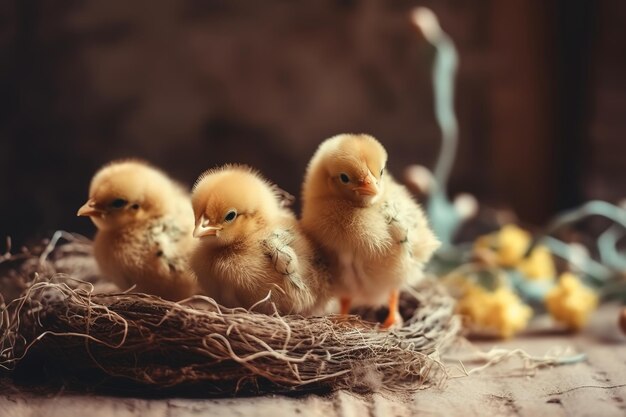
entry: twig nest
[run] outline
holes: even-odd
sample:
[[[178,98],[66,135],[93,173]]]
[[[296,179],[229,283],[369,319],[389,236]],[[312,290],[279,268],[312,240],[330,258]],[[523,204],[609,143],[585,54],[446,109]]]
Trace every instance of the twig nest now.
[[[384,387],[389,390],[410,390],[442,382],[448,375],[438,356],[455,338],[460,326],[454,312],[454,302],[433,281],[401,298],[406,326],[392,331],[381,331],[378,325],[355,316],[341,317],[336,316],[312,317],[269,315],[241,309],[228,309],[218,305],[212,299],[200,296],[177,303],[146,294],[114,293],[96,293],[92,284],[73,279],[70,275],[52,275],[32,281],[23,276],[27,289],[21,296],[3,306],[0,345],[0,366],[14,374],[25,372],[54,375],[67,382],[76,381],[83,387],[115,387],[117,391],[133,390],[191,392],[204,396],[348,389],[355,391],[374,391]]]

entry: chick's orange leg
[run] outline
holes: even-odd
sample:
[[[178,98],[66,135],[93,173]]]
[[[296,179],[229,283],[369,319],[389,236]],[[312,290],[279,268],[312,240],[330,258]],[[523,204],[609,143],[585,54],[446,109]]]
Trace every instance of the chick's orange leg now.
[[[340,300],[340,314],[343,315],[348,315],[350,310],[351,302],[351,298],[347,297],[341,297]]]
[[[394,290],[391,294],[389,300],[389,311],[388,315],[386,319],[381,327],[386,329],[392,327],[396,322],[396,315],[398,314],[399,300],[399,290]]]

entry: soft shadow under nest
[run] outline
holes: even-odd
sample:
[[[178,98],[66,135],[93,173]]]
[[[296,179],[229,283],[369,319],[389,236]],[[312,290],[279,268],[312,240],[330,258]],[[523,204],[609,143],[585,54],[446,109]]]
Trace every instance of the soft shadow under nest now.
[[[403,294],[401,305],[406,324],[400,329],[389,331],[379,330],[373,323],[384,311],[359,311],[363,317],[310,317],[267,315],[241,309],[229,309],[219,306],[210,298],[198,297],[178,303],[143,294],[101,292],[89,241],[70,236],[69,243],[61,245],[51,244],[38,250],[0,257],[0,283],[3,297],[0,301],[0,369],[16,378],[35,375],[40,382],[43,375],[73,382],[85,387],[112,387],[123,392],[193,391],[205,396],[218,395],[300,392],[320,390],[349,389],[353,391],[375,391],[380,389],[403,391],[425,387],[445,381],[447,373],[438,356],[455,338],[459,330],[459,322],[453,313],[454,303],[434,282],[427,282],[413,292]]]

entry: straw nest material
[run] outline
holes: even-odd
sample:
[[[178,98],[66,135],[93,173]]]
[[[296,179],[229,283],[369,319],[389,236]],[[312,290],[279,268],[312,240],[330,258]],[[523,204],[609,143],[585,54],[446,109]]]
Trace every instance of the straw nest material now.
[[[210,298],[200,296],[176,303],[146,294],[102,292],[89,241],[70,235],[68,244],[56,245],[57,235],[47,247],[0,258],[0,286],[3,296],[0,300],[0,369],[15,377],[22,375],[53,376],[85,386],[113,386],[119,389],[145,389],[155,393],[164,390],[193,390],[201,395],[229,395],[343,389],[358,391],[392,390],[401,391],[419,388],[442,382],[448,376],[438,356],[455,338],[459,330],[459,322],[453,313],[454,302],[432,282],[401,296],[405,327],[391,331],[380,330],[373,322],[385,312],[362,311],[362,318],[355,316],[343,318],[337,316],[311,317],[268,315],[242,309],[229,309],[218,305]]]

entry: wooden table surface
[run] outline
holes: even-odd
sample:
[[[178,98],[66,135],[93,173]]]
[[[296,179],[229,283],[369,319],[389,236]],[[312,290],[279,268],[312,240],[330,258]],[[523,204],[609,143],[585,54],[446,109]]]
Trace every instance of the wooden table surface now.
[[[145,399],[86,396],[58,393],[47,396],[27,394],[9,388],[0,394],[0,416],[5,417],[74,417],[128,416],[167,417],[213,415],[221,417],[238,416],[360,417],[365,416],[381,417],[386,416],[395,417],[416,415],[435,416],[622,416],[626,415],[626,338],[619,331],[616,321],[618,306],[604,306],[595,316],[589,328],[581,334],[570,335],[538,330],[505,342],[482,341],[473,343],[482,350],[488,350],[495,345],[509,349],[521,348],[532,355],[542,356],[555,347],[569,347],[587,354],[587,360],[578,364],[540,369],[533,372],[525,371],[520,360],[513,360],[496,365],[469,376],[450,379],[444,387],[431,388],[408,395],[377,394],[361,396],[342,391],[323,396],[311,395],[299,398],[276,396],[235,399],[231,398],[205,400],[172,398],[162,399]],[[451,373],[458,373],[451,362]],[[541,318],[536,325],[542,329]],[[477,364],[465,364],[469,369]]]

